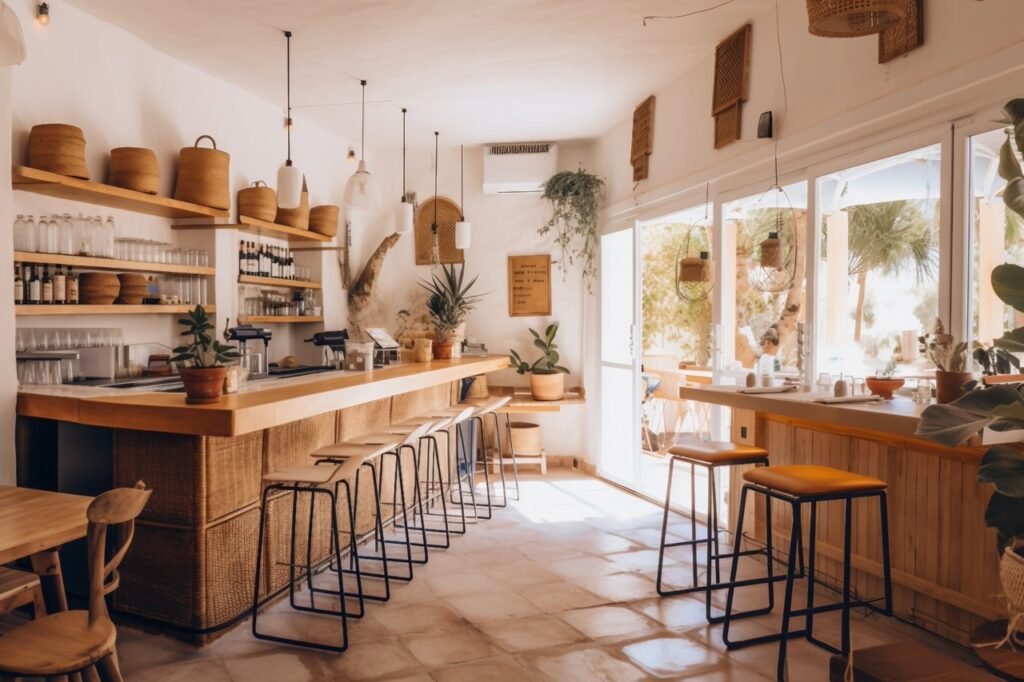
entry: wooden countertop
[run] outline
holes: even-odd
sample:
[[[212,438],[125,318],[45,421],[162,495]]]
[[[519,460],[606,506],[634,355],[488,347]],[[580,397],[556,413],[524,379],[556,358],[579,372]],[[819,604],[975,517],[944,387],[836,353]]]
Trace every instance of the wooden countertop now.
[[[507,355],[464,358],[398,365],[368,372],[333,372],[294,378],[249,382],[244,392],[227,396],[212,405],[186,405],[184,394],[107,388],[67,387],[32,387],[18,393],[18,415],[52,419],[96,426],[192,435],[225,436],[240,435],[392,396],[507,368]]]

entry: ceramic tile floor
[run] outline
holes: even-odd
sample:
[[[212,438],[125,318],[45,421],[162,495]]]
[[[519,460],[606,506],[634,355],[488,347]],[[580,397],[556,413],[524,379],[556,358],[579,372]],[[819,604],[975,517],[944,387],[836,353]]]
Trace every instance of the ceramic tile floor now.
[[[460,682],[539,680],[577,682],[679,679],[720,682],[774,679],[776,648],[770,644],[726,653],[719,627],[705,624],[703,601],[687,596],[659,600],[655,591],[657,547],[661,518],[660,509],[601,480],[553,468],[546,477],[524,475],[521,500],[457,538],[448,551],[432,551],[429,564],[416,569],[414,582],[396,587],[393,599],[385,604],[370,604],[363,620],[350,621],[351,649],[337,656],[253,640],[247,623],[201,651],[168,638],[120,626],[119,651],[125,678],[137,682],[157,681],[300,682],[308,680],[366,680]],[[323,639],[337,633],[337,620],[318,616],[299,616],[279,602],[261,616],[261,626]],[[789,663],[790,680],[827,680],[827,653],[802,641],[791,644]],[[853,632],[854,646],[867,646],[908,636],[877,616],[856,616]],[[775,624],[771,616],[742,622],[737,635],[765,632]],[[816,620],[816,635],[829,637],[838,634],[838,616],[829,614]],[[675,555],[671,575],[690,575],[689,555]],[[739,592],[738,608],[754,606],[764,593]]]

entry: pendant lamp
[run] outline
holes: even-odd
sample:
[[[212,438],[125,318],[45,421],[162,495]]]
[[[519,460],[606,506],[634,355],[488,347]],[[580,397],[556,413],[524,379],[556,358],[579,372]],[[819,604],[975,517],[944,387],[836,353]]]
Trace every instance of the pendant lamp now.
[[[288,209],[295,209],[300,207],[303,177],[301,172],[293,163],[291,157],[291,132],[293,124],[290,91],[291,66],[290,57],[290,43],[292,35],[291,31],[285,31],[286,42],[287,100],[287,113],[285,122],[287,134],[287,158],[285,164],[279,168],[277,180],[277,203],[279,208]]]
[[[380,206],[378,189],[372,175],[366,168],[365,157],[365,92],[367,81],[361,80],[362,91],[361,108],[361,139],[360,158],[356,172],[350,177],[346,185],[343,202],[345,208],[355,211],[372,210]]]
[[[464,145],[460,145],[460,219],[455,226],[455,247],[461,250],[468,249],[471,241],[471,224],[466,219],[464,213]]]
[[[401,198],[401,202],[397,208],[395,218],[395,232],[399,234],[406,234],[412,231],[414,223],[414,211],[413,200],[409,195],[406,188],[406,118],[407,108],[402,108],[403,133],[402,164],[403,193]]]
[[[878,33],[904,20],[906,16],[905,5],[898,0],[807,0],[807,8],[810,34],[824,37],[857,37]]]
[[[438,186],[438,160],[439,138],[439,132],[435,130],[435,151],[434,184],[433,209],[433,220],[431,226],[431,264],[436,265],[440,263],[439,244],[439,230],[437,210],[438,208],[438,196],[437,192]]]
[[[0,66],[11,66],[19,64],[24,61],[26,54],[23,32],[18,17],[6,3],[0,0]]]

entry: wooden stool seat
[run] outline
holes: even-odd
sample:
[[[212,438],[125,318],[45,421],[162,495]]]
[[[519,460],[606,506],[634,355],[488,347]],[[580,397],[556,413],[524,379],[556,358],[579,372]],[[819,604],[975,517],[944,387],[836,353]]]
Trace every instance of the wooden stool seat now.
[[[397,446],[397,439],[392,438],[394,444],[383,445],[379,444],[358,444],[349,442],[332,444],[318,449],[311,453],[311,457],[318,459],[339,459],[355,458],[361,461],[372,458],[390,450]]]
[[[263,477],[264,483],[288,483],[318,485],[325,485],[341,479],[352,477],[362,463],[363,459],[358,457],[351,457],[338,464],[319,464],[299,465],[285,468],[268,474]]]
[[[751,464],[767,464],[769,454],[767,450],[759,447],[719,441],[693,441],[684,445],[674,446],[668,450],[671,455],[713,466]]]
[[[38,575],[33,573],[10,568],[0,567],[0,613],[5,613],[28,604],[33,604],[36,610],[34,616],[38,618],[45,614],[42,589]]]
[[[375,432],[360,435],[347,440],[347,444],[382,446],[387,450],[391,450],[399,446],[403,439],[396,437],[397,434],[389,433],[379,433]],[[410,434],[401,434],[407,436]]]
[[[77,610],[55,613],[19,626],[0,636],[0,660],[5,674],[32,676],[58,676],[81,670],[97,663],[112,651],[116,641],[116,629],[110,620],[99,620],[90,627],[88,610]]]
[[[491,396],[490,398],[486,399],[477,406],[476,415],[482,415],[492,413],[508,404],[512,400],[511,396]]]
[[[887,485],[884,481],[830,467],[814,465],[785,465],[759,468],[743,472],[743,478],[750,483],[798,497],[809,497],[835,495],[885,490]]]
[[[980,669],[943,654],[920,643],[912,641],[904,641],[855,650],[852,655],[855,682],[982,682],[1000,679]],[[844,682],[848,659],[835,654],[830,660],[830,682]]]

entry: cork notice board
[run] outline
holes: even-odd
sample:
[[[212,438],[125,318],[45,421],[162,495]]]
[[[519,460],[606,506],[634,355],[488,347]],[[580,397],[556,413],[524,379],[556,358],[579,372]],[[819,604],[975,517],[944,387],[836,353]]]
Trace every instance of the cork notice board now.
[[[509,315],[513,317],[522,316],[546,316],[551,314],[551,255],[528,255],[526,256],[508,256]]]

